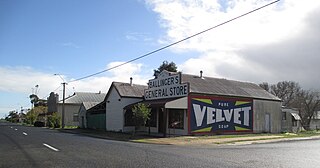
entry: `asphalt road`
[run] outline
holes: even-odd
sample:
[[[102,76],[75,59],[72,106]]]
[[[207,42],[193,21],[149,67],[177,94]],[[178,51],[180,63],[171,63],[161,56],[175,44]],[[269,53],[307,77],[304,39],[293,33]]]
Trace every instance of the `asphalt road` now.
[[[70,168],[75,167],[157,167],[260,167],[291,167],[304,167],[316,168],[320,167],[320,139],[262,144],[245,145],[205,146],[196,147],[188,146],[156,145],[115,141],[82,136],[77,134],[64,133],[54,130],[43,128],[27,127],[9,123],[0,122],[0,167],[66,167]]]

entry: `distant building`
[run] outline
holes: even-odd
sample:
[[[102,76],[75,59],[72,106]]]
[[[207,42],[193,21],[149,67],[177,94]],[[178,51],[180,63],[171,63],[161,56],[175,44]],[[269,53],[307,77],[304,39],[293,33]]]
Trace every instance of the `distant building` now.
[[[283,106],[282,111],[282,118],[281,122],[282,128],[282,132],[292,132],[296,133],[302,130],[303,128],[301,123],[301,119],[299,115],[299,111],[294,109],[288,108],[284,108]]]
[[[312,119],[311,120],[310,125],[310,129],[315,130],[319,130],[320,128],[320,111],[316,111]]]
[[[54,93],[55,92],[51,92],[47,100],[48,113],[51,114],[54,112],[57,112],[58,110],[59,95]]]
[[[83,102],[102,102],[104,99],[106,95],[106,94],[99,92],[99,93],[79,92],[75,92],[74,94],[70,96],[65,99],[65,113],[64,120],[65,126],[79,126],[79,114],[80,108]],[[62,115],[62,100],[60,100],[58,104],[58,113],[61,117]]]

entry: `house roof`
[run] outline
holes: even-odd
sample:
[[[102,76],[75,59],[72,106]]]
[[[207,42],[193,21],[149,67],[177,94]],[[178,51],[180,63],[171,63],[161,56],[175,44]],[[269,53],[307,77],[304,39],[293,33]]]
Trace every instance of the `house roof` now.
[[[282,107],[282,112],[286,112],[291,114],[294,118],[296,120],[301,120],[301,117],[299,115],[299,111],[296,109]]]
[[[88,110],[93,107],[99,104],[100,103],[102,102],[83,102],[83,105],[86,110]]]
[[[196,75],[182,74],[181,79],[182,77],[182,83],[184,83],[188,82],[190,87],[190,92],[193,93],[212,94],[217,95],[232,96],[263,99],[279,101],[282,101],[279,98],[266,91],[262,88],[256,84],[247,82],[243,82],[231,80],[216,78],[208,77],[204,77],[202,78]]]
[[[262,88],[256,84],[248,82],[244,82],[232,80],[223,79],[219,78],[205,77],[202,78],[196,75],[182,74],[181,79],[182,83],[189,83],[190,93],[208,94],[220,96],[227,96],[238,97],[253,98],[267,100],[281,101],[282,100],[266,91]],[[107,97],[112,87],[116,87],[115,88],[121,97],[135,97],[140,98],[144,96],[144,90],[148,89],[148,85],[139,85],[135,84],[131,85],[128,83],[117,82],[113,82],[108,92]]]
[[[66,104],[80,104],[84,102],[102,102],[104,99],[106,95],[105,93],[98,93],[82,92],[75,92],[74,94],[66,98],[65,101]],[[61,100],[60,103],[62,102]]]
[[[116,87],[115,88],[121,97],[138,97],[140,98],[144,96],[144,90],[148,88],[147,85],[142,85],[134,84],[130,85],[129,83],[115,82],[113,82],[111,86],[107,95],[109,95],[110,90],[112,87]]]

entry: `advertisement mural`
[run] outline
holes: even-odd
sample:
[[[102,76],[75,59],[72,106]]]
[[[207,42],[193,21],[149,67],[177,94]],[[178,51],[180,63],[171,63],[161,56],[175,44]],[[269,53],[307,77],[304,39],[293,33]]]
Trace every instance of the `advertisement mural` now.
[[[223,98],[208,96],[189,96],[189,133],[193,134],[202,133],[211,133],[234,132],[253,132],[253,99],[229,98]]]

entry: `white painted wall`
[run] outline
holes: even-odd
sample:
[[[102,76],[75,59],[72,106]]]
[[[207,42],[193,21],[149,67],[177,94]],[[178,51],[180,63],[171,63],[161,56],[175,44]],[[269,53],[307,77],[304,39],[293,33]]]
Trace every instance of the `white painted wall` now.
[[[79,112],[79,127],[82,128],[87,128],[86,114],[87,112],[84,106],[81,106]],[[84,120],[82,122],[82,116]]]
[[[79,122],[74,122],[73,119],[73,114],[75,113],[79,113],[79,111],[81,104],[65,104],[65,116],[64,120],[65,126],[78,126],[79,124]],[[58,106],[58,113],[62,118],[62,104],[59,103]]]
[[[142,98],[121,98],[120,96],[114,87],[112,87],[108,96],[106,100],[106,130],[109,131],[124,131],[124,113],[123,108],[128,105],[131,104],[135,103],[142,100]]]

